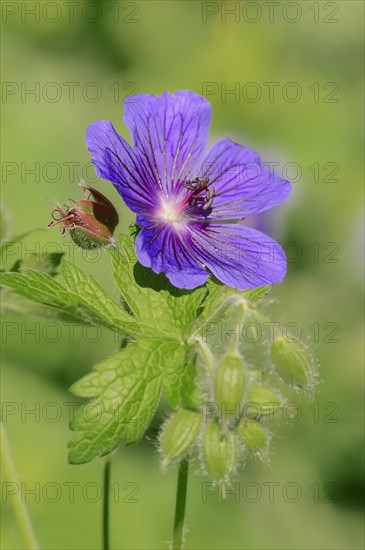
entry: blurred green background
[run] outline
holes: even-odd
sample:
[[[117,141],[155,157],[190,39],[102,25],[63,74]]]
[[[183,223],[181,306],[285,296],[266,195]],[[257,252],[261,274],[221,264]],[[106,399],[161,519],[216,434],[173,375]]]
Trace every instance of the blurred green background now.
[[[109,182],[96,181],[84,140],[85,128],[96,119],[110,119],[123,137],[130,138],[121,118],[126,95],[190,89],[207,95],[213,110],[211,141],[227,136],[261,152],[265,161],[280,163],[278,169],[294,180],[292,196],[261,223],[269,224],[269,233],[288,248],[288,277],[270,293],[277,299],[270,312],[274,321],[297,323],[318,359],[321,380],[314,406],[301,401],[303,413],[300,421],[280,426],[270,467],[251,460],[237,478],[241,497],[221,504],[217,495],[202,497],[207,476],[191,476],[189,485],[187,549],[239,549],[364,549],[361,507],[363,484],[363,333],[362,315],[363,175],[363,3],[359,1],[315,2],[216,2],[147,0],[134,2],[2,2],[2,115],[5,140],[2,144],[2,197],[12,234],[47,226],[54,203],[81,196],[78,182],[83,178],[107,195],[119,209],[121,232],[134,220]],[[102,478],[102,460],[80,467],[67,465],[68,412],[75,400],[68,392],[69,385],[119,346],[111,333],[82,332],[81,328],[61,327],[61,333],[44,320],[4,316],[2,363],[2,397],[8,433],[19,475],[26,489],[37,491],[26,498],[42,549],[96,549],[101,547],[101,502],[98,493]],[[115,452],[112,475],[116,502],[112,506],[112,549],[166,549],[171,539],[176,472],[161,476],[154,436],[165,412],[160,410],[143,444]],[[27,253],[50,243],[48,251],[61,251],[93,274],[117,296],[103,257],[78,252],[55,229],[30,235],[21,251]],[[6,492],[2,491],[2,548],[23,549]],[[76,482],[73,499],[68,498],[71,483]],[[276,487],[273,500],[268,490]]]

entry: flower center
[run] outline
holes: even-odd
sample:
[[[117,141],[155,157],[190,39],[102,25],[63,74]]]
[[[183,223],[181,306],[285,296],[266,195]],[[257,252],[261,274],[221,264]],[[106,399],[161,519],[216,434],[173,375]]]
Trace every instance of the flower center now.
[[[179,224],[182,220],[184,216],[184,208],[182,208],[182,205],[175,202],[169,201],[162,201],[161,208],[159,212],[159,218],[175,226]]]
[[[158,222],[168,223],[173,225],[175,229],[182,229],[184,226],[183,221],[187,216],[187,212],[196,214],[196,209],[205,211],[209,210],[212,204],[215,193],[214,187],[210,187],[209,177],[196,177],[195,179],[186,181],[183,186],[187,191],[183,198],[173,197],[167,198],[165,197],[161,199],[160,207],[157,213],[157,218]]]

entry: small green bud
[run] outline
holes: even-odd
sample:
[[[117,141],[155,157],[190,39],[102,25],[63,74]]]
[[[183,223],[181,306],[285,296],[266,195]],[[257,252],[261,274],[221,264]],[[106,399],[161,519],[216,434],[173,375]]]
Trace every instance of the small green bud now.
[[[273,362],[277,372],[284,381],[294,386],[307,386],[313,383],[313,364],[309,354],[302,342],[298,341],[286,341],[281,335],[277,335],[273,343],[271,352]]]
[[[269,389],[263,386],[259,385],[255,385],[251,387],[247,400],[247,403],[245,409],[247,415],[255,418],[272,414],[275,410],[281,406],[281,403],[278,397]]]
[[[203,437],[203,449],[204,461],[209,474],[216,480],[221,480],[229,476],[235,466],[237,454],[237,448],[235,434],[230,431],[224,432],[216,419],[210,419],[207,424]]]
[[[258,451],[262,449],[266,446],[268,439],[267,435],[263,427],[258,422],[251,420],[246,419],[242,419],[238,425],[236,429],[238,434],[243,441],[250,449],[254,451]]]
[[[216,370],[214,380],[214,392],[215,400],[221,412],[227,411],[234,412],[240,405],[245,389],[245,376],[243,363],[241,357],[235,354],[226,354],[221,360]]]
[[[161,443],[162,452],[167,463],[182,456],[194,442],[198,436],[201,424],[201,413],[199,412],[182,408],[170,417],[162,432]]]

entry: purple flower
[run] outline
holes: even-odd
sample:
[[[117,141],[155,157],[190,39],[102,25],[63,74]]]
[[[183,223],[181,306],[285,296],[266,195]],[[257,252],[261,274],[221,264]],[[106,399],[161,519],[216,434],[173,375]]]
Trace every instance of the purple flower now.
[[[191,289],[203,284],[211,272],[223,283],[241,290],[281,281],[285,276],[286,262],[284,253],[279,245],[263,233],[243,226],[239,222],[249,215],[256,214],[275,206],[286,198],[291,188],[288,182],[272,174],[261,162],[257,153],[228,139],[221,140],[205,152],[212,110],[207,100],[190,91],[179,91],[173,94],[165,93],[160,97],[152,95],[138,95],[125,100],[124,120],[130,131],[133,142],[133,148],[117,133],[109,121],[96,121],[88,127],[86,140],[98,176],[111,181],[129,208],[137,214],[137,223],[141,229],[137,236],[135,245],[139,262],[157,273],[164,272],[175,287]]]

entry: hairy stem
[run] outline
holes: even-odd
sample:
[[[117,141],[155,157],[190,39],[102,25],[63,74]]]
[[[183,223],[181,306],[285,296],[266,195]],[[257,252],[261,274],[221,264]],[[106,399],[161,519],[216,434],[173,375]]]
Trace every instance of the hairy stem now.
[[[212,353],[208,345],[204,342],[202,338],[196,336],[190,339],[191,342],[196,344],[197,346],[198,351],[204,363],[208,369],[208,371],[212,371],[214,367],[214,358]]]
[[[31,521],[25,501],[23,498],[22,491],[13,492],[11,500],[16,521],[25,543],[25,548],[29,550],[39,550],[40,547],[37,541]],[[1,422],[1,460],[4,472],[4,477],[16,485],[17,488],[21,487],[11,452],[10,446],[7,435],[5,425]]]
[[[238,345],[240,341],[240,336],[242,328],[242,325],[245,313],[245,308],[243,302],[239,302],[236,307],[234,333],[232,333],[228,351],[233,355],[237,353]]]
[[[176,497],[175,513],[173,533],[172,550],[182,550],[183,548],[184,525],[185,521],[186,500],[188,479],[189,459],[185,458],[180,462],[178,474],[178,479]]]
[[[198,319],[200,323],[191,336],[192,338],[199,334],[203,327],[208,325],[208,323],[212,323],[220,319],[223,313],[231,306],[240,302],[244,301],[244,299],[240,294],[235,294],[227,297],[218,307],[208,318]]]

